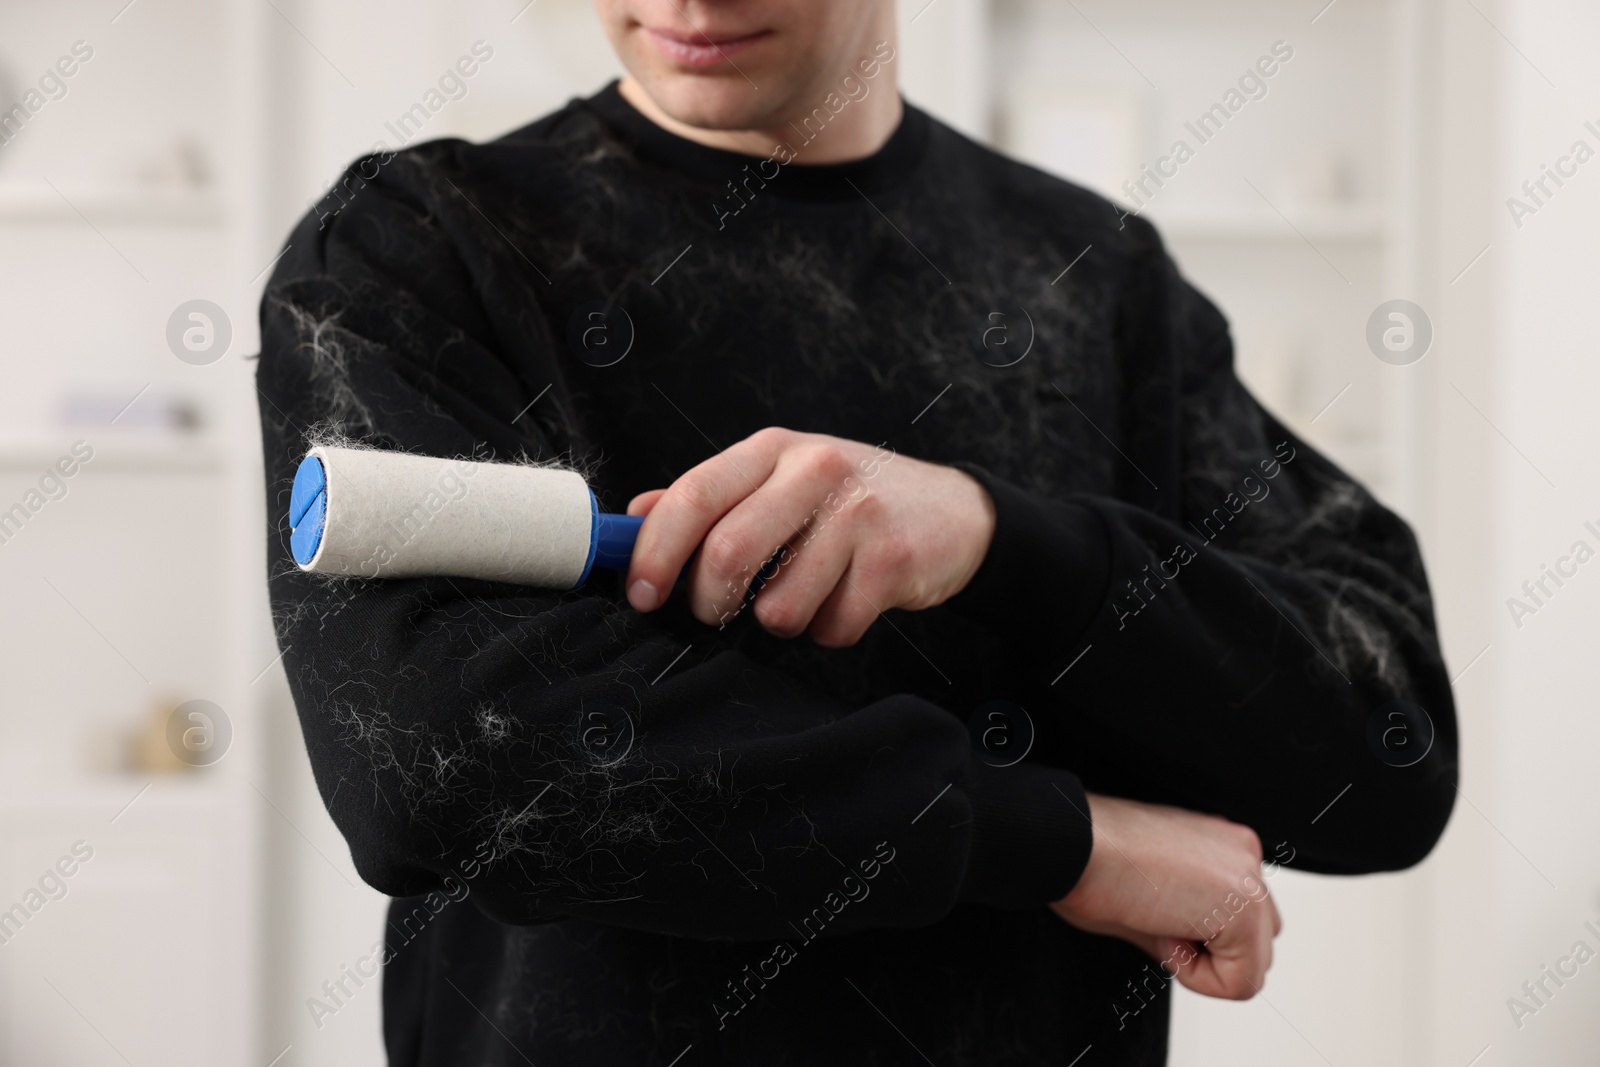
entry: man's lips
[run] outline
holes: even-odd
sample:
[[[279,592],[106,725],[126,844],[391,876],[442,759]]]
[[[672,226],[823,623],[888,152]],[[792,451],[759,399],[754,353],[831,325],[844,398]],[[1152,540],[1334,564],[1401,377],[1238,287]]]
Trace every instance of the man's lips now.
[[[742,34],[720,34],[695,31],[664,30],[645,27],[645,32],[667,58],[686,66],[704,68],[724,62],[768,36],[771,32],[766,30]]]

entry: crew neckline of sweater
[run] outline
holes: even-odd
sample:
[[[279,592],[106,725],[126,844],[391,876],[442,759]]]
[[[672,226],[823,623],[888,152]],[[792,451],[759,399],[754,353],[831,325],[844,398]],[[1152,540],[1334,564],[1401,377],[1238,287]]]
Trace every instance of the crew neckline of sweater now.
[[[619,78],[583,103],[644,161],[722,186],[757,179],[777,198],[820,201],[858,199],[871,192],[887,190],[905,183],[917,171],[925,153],[931,121],[923,111],[902,100],[902,119],[879,151],[856,161],[824,164],[782,163],[782,156],[754,155],[705,145],[665,130],[638,110],[621,94]],[[814,131],[798,128],[788,144],[796,149],[805,143],[803,136],[826,137],[826,126]]]

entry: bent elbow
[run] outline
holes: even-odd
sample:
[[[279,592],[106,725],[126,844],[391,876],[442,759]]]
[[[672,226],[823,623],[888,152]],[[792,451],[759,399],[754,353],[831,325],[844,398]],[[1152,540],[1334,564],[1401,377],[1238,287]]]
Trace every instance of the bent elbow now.
[[[1416,866],[1428,857],[1441,839],[1455,805],[1454,762],[1449,767],[1403,782],[1378,776],[1354,782],[1345,800],[1350,809],[1337,819],[1334,812],[1326,812],[1320,828],[1327,836],[1309,842],[1299,866],[1326,873],[1350,875],[1402,871]]]
[[[1389,826],[1374,860],[1372,871],[1402,871],[1416,866],[1429,856],[1443,836],[1455,804],[1456,790],[1453,782],[1442,777],[1425,787],[1406,789],[1389,810]]]

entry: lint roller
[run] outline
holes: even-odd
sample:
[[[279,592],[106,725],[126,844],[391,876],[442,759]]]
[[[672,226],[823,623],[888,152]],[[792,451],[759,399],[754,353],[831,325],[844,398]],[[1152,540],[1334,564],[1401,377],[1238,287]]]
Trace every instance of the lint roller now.
[[[501,581],[549,589],[570,590],[585,581],[594,567],[626,570],[643,517],[603,513],[585,479],[576,471],[509,464],[451,460],[387,451],[320,446],[310,450],[300,464],[292,487],[289,514],[292,553],[301,570],[322,574],[382,578],[442,576]]]

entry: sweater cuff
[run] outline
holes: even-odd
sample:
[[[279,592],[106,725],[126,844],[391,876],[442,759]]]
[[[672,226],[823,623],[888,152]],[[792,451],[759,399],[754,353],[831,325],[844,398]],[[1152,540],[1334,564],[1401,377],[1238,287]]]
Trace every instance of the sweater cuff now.
[[[1071,500],[1051,500],[1031,494],[971,463],[958,462],[951,465],[977,479],[993,500],[996,519],[994,536],[984,560],[967,585],[944,605],[1027,647],[1060,650],[1061,644],[1086,632],[1106,601],[1111,572],[1111,545],[1104,522],[1090,506]]]
[[[1026,762],[1004,767],[992,766],[980,753],[973,753],[963,787],[972,809],[973,829],[961,900],[1014,910],[1039,907],[1063,898],[1073,889],[1086,867],[1093,841],[1088,802],[1079,778],[1068,771]]]

